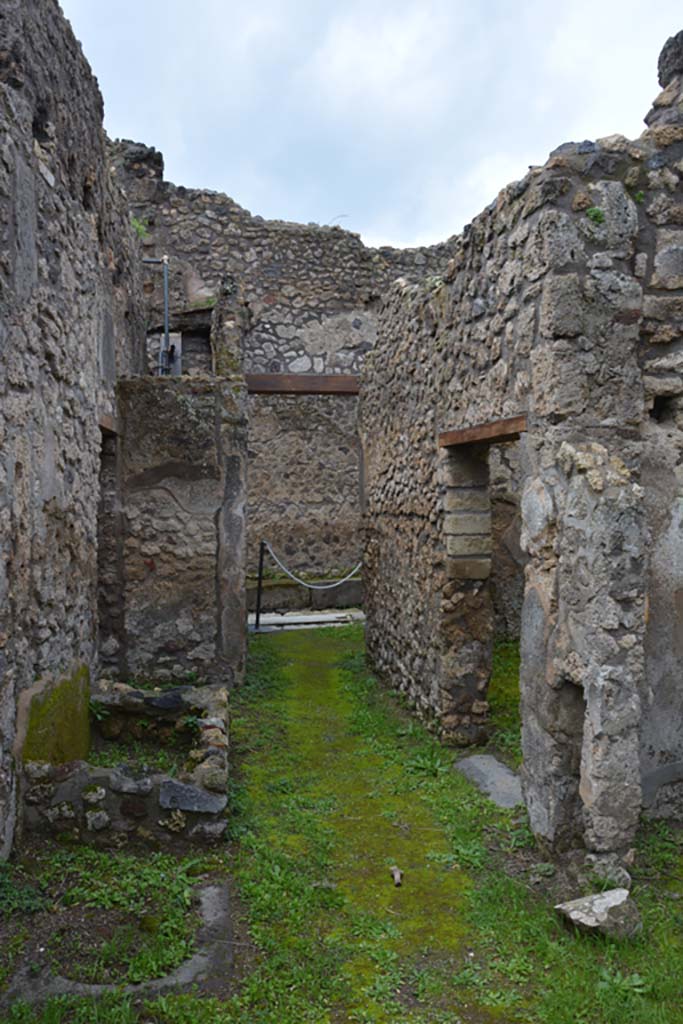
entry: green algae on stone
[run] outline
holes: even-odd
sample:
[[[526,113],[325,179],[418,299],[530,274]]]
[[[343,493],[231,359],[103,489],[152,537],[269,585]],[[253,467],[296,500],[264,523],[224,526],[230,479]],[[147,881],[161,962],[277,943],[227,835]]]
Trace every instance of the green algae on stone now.
[[[29,709],[27,730],[22,750],[22,760],[59,764],[87,758],[90,744],[89,688],[90,684],[89,671],[86,666],[82,666],[72,674],[62,679],[32,697]]]

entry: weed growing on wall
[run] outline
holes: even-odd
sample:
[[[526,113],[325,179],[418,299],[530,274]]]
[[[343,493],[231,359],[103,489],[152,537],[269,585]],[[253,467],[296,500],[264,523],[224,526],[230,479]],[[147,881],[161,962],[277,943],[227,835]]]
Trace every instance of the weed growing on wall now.
[[[131,216],[131,224],[137,235],[140,240],[146,239],[149,235],[148,223],[146,220]]]
[[[599,225],[605,223],[605,213],[601,208],[595,206],[587,208],[586,212],[586,216],[594,223]]]

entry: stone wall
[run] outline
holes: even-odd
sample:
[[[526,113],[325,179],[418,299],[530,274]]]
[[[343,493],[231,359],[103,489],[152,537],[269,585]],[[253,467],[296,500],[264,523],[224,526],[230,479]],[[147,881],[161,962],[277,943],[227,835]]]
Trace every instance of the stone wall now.
[[[245,659],[246,620],[245,563],[246,433],[244,382],[217,378],[139,377],[121,381],[118,390],[122,436],[120,440],[121,507],[125,525],[122,537],[122,578],[117,588],[122,595],[123,615],[117,622],[121,629],[101,639],[108,663],[123,677],[150,677],[162,680],[192,677],[231,685],[242,681]]]
[[[151,257],[170,256],[170,303],[173,314],[211,304],[226,273],[243,286],[250,321],[245,339],[245,372],[358,373],[365,353],[373,347],[376,333],[376,308],[380,295],[398,274],[415,279],[442,272],[451,250],[449,242],[420,250],[368,249],[357,235],[336,227],[265,220],[253,215],[223,193],[179,187],[163,179],[163,156],[155,150],[137,143],[123,141],[110,144],[113,164],[137,221],[144,226],[143,249]],[[162,275],[149,267],[146,280],[151,325],[161,323],[163,306]]]
[[[296,571],[321,572],[348,571],[361,559],[359,480],[359,446],[356,427],[357,397],[352,395],[275,396],[253,394],[249,399],[249,514],[253,521],[249,534],[248,566],[251,572],[258,566],[258,546],[261,539],[268,539],[281,559]]]
[[[163,179],[163,158],[158,152],[137,143],[112,143],[112,159],[135,216],[144,229],[143,247],[148,256],[170,255],[171,326],[183,332],[183,349],[199,344],[189,320],[211,304],[226,272],[242,287],[245,302],[244,367],[246,373],[358,373],[365,356],[375,343],[379,297],[398,274],[415,280],[440,274],[449,260],[450,242],[422,250],[367,249],[358,236],[338,228],[271,221],[252,215],[224,194],[175,186]],[[264,536],[290,557],[294,568],[316,573],[333,571],[358,561],[361,546],[358,448],[352,398],[269,397],[261,395],[250,400],[249,444],[254,457],[249,486],[249,570],[256,571],[258,541]],[[162,276],[158,268],[150,268],[145,279],[151,329],[162,321]]]
[[[367,499],[365,587],[370,652],[379,671],[404,690],[454,743],[477,741],[485,733],[493,616],[488,445],[438,449],[438,433],[525,413],[529,424],[521,449],[522,545],[528,558],[522,626],[522,696],[525,793],[534,832],[554,846],[581,841],[596,851],[623,850],[632,840],[644,801],[640,782],[649,793],[657,779],[669,787],[659,811],[680,807],[680,677],[676,640],[678,463],[677,402],[683,390],[678,354],[683,328],[679,291],[683,286],[683,85],[681,60],[648,118],[649,129],[634,143],[617,135],[591,143],[561,145],[544,165],[509,187],[464,231],[443,282],[399,283],[390,292],[380,321],[378,344],[366,363],[361,391],[361,432],[364,449]],[[657,495],[642,499],[652,479],[658,479]]]
[[[494,614],[495,635],[497,639],[518,640],[521,629],[521,614],[524,590],[524,569],[528,558],[521,547],[521,521],[520,502],[522,475],[521,462],[523,442],[509,442],[491,447],[489,452],[492,554],[490,583]]]
[[[87,757],[94,752],[89,746],[63,764],[46,763],[41,749],[26,763],[23,796],[23,819],[25,828],[119,849],[129,839],[151,843],[155,848],[176,836],[203,841],[218,839],[226,830],[228,763],[228,692],[222,685],[144,690],[100,678],[92,690],[91,705],[94,709],[94,751],[101,754],[116,743],[116,754],[123,760],[114,768],[89,763]],[[141,742],[154,743],[183,755],[175,776],[152,770],[145,764],[126,762],[126,750]]]
[[[115,413],[114,381],[118,373],[138,372],[142,369],[144,332],[137,267],[138,249],[125,202],[109,174],[102,125],[102,101],[95,80],[55,0],[1,0],[0,11],[0,419],[0,858],[10,849],[16,816],[16,771],[13,751],[28,727],[28,702],[23,700],[19,723],[16,712],[21,693],[47,691],[52,681],[79,680],[93,667],[96,639],[96,531],[101,418]],[[66,724],[55,715],[51,730],[57,731]]]

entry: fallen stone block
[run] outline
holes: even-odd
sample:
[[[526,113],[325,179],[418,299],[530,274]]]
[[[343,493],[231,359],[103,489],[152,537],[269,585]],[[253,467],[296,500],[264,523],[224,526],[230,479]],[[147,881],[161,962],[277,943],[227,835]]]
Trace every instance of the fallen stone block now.
[[[630,898],[628,889],[618,888],[556,905],[555,909],[580,930],[589,933],[600,933],[614,938],[623,939],[633,938],[642,931],[642,922],[636,905]]]

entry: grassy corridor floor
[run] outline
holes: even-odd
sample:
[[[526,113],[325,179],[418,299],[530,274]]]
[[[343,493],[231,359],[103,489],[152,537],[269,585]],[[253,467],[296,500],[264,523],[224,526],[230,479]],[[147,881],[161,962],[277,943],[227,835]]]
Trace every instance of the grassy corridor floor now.
[[[572,934],[551,910],[558,897],[578,895],[534,847],[522,812],[498,811],[451,768],[457,753],[441,746],[364,669],[361,627],[301,631],[251,638],[249,682],[232,700],[233,783],[230,850],[212,856],[213,870],[229,872],[237,882],[254,951],[248,955],[236,988],[220,1000],[197,992],[147,1001],[119,995],[92,1005],[85,1000],[56,1001],[39,1011],[17,1006],[8,1019],[15,1024],[453,1024],[683,1024],[683,863],[680,836],[661,825],[643,831],[634,872],[634,895],[644,920],[643,936],[628,945]],[[492,695],[496,745],[516,759],[514,680],[517,658],[508,648],[497,658]],[[395,864],[405,873],[402,887],[394,887],[390,870]]]
[[[414,799],[423,779],[445,768],[430,747],[407,762],[383,748],[373,715],[337,661],[354,646],[355,633],[325,632],[289,632],[268,640],[268,648],[281,659],[286,685],[275,691],[271,727],[257,753],[244,766],[246,792],[258,830],[257,849],[272,865],[275,884],[270,891],[261,877],[253,879],[265,904],[269,935],[259,936],[268,946],[300,948],[308,970],[318,960],[322,971],[300,980],[311,984],[294,1020],[387,1021],[455,1018],[433,1013],[426,1018],[419,1010],[420,996],[431,982],[433,1004],[439,1005],[440,977],[446,967],[454,973],[465,935],[458,908],[469,882],[454,864],[448,839],[428,803]],[[233,726],[247,744],[253,736],[246,716]],[[405,885],[395,888],[389,868],[395,865],[405,872]],[[268,912],[271,899],[277,909],[273,920]],[[279,883],[286,874],[285,893]],[[296,922],[306,926],[296,934]],[[290,906],[282,913],[283,898]]]

